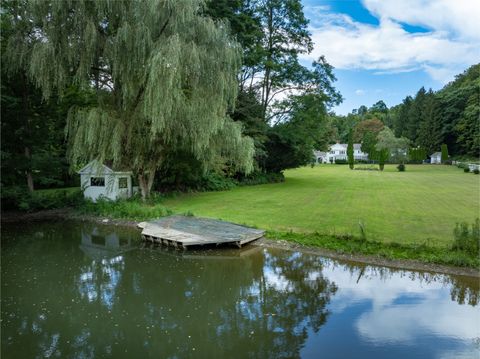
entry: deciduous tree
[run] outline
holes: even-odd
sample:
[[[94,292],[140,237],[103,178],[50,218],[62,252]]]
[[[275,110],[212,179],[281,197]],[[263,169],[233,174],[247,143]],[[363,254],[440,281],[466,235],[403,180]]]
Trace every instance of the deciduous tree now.
[[[224,24],[203,15],[203,2],[199,0],[184,2],[158,0],[140,1],[92,1],[79,0],[74,2],[52,1],[31,2],[25,14],[34,25],[35,43],[32,47],[26,46],[26,39],[15,39],[6,45],[11,58],[18,57],[17,66],[24,66],[46,99],[56,90],[62,95],[66,87],[75,82],[81,88],[96,88],[98,103],[92,106],[75,106],[70,109],[67,121],[67,131],[69,138],[69,158],[73,165],[95,158],[101,161],[112,160],[115,166],[128,166],[137,174],[143,197],[149,196],[156,171],[171,151],[184,150],[200,161],[205,169],[222,158],[232,162],[238,170],[249,172],[252,168],[253,143],[251,139],[242,136],[240,124],[226,117],[227,108],[233,106],[237,91],[237,72],[240,65],[239,47],[229,35]]]

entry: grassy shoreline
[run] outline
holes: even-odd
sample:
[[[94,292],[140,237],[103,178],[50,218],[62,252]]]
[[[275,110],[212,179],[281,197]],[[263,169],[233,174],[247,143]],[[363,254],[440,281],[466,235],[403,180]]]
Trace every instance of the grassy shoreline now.
[[[416,245],[404,245],[396,243],[385,243],[367,240],[356,237],[316,233],[304,233],[267,230],[265,238],[275,243],[285,242],[305,248],[314,248],[328,251],[328,256],[341,259],[348,255],[348,259],[373,264],[382,265],[397,262],[396,267],[415,270],[420,269],[418,265],[412,265],[413,261],[429,266],[420,268],[423,270],[439,270],[428,265],[435,265],[446,266],[454,268],[474,270],[475,272],[468,271],[468,275],[480,275],[480,257],[470,255],[462,251],[445,248],[433,247],[426,244]],[[116,215],[89,211],[84,208],[63,208],[59,209],[46,210],[30,213],[22,213],[16,212],[8,213],[2,213],[2,221],[8,222],[64,219],[69,220],[82,220],[93,221],[103,224],[111,224],[127,226],[135,226],[139,221],[151,219],[147,216],[136,216]],[[166,215],[173,214],[170,210]],[[454,271],[449,274],[459,274]],[[110,205],[116,205],[113,201]]]
[[[76,216],[141,221],[173,214],[184,214],[221,219],[267,230],[267,237],[271,239],[281,239],[307,246],[322,248],[340,253],[357,254],[392,260],[411,260],[459,267],[480,268],[480,255],[452,248],[455,223],[474,221],[480,211],[480,205],[477,199],[480,195],[479,177],[466,174],[453,166],[408,166],[407,172],[399,173],[391,166],[386,166],[386,172],[350,171],[347,166],[326,165],[315,168],[302,168],[286,172],[286,182],[282,183],[233,188],[229,191],[197,193],[166,197],[156,196],[146,203],[133,199],[114,202],[102,201],[96,204],[82,200],[75,207]]]
[[[266,237],[273,240],[284,240],[296,243],[304,246],[321,248],[333,251],[339,254],[362,255],[390,260],[412,260],[419,261],[423,263],[446,265],[457,267],[462,267],[480,269],[480,258],[477,256],[473,256],[463,251],[455,250],[445,247],[433,247],[426,244],[417,245],[412,244],[385,243],[374,241],[364,240],[358,237],[344,236],[333,236],[328,234],[314,233],[301,233],[289,232],[267,231]]]

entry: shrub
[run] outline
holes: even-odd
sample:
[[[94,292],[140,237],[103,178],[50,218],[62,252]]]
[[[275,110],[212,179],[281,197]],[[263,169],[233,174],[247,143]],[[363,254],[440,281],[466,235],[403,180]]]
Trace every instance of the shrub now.
[[[474,169],[473,173],[475,174],[479,174],[480,172],[480,170],[476,168],[477,169]]]
[[[405,171],[406,168],[404,164],[399,164],[397,167],[398,171],[402,172]]]
[[[464,172],[466,173],[470,172],[470,170],[467,166],[465,169],[464,167]]]
[[[273,183],[277,183],[284,182],[285,178],[283,172],[278,173],[272,172],[265,173],[263,172],[255,172],[248,175],[249,176],[242,177],[238,179],[240,185],[253,185]]]
[[[172,214],[173,212],[159,203],[154,204],[149,202],[144,203],[138,198],[124,199],[120,199],[116,201],[108,200],[110,199],[100,198],[95,204],[90,200],[85,200],[79,208],[79,212],[99,216],[103,216],[113,218],[124,218],[144,220],[152,218],[156,218],[166,216]]]
[[[478,217],[475,222],[471,226],[471,232],[468,225],[468,224],[464,222],[459,224],[457,222],[454,232],[454,242],[452,248],[457,250],[461,250],[475,256],[478,256],[480,247],[480,220]]]
[[[335,164],[343,164],[341,165],[345,164],[348,164],[348,161],[345,159],[336,159],[335,162]]]
[[[83,194],[80,188],[65,188],[57,189],[37,190],[31,193],[25,187],[12,187],[8,188],[2,188],[2,207],[5,209],[14,209],[24,211],[32,211],[50,209],[69,207],[79,205],[83,200]]]
[[[238,182],[234,179],[229,177],[226,177],[220,174],[214,173],[210,173],[202,177],[201,181],[198,186],[198,191],[222,191],[231,189],[237,186]]]

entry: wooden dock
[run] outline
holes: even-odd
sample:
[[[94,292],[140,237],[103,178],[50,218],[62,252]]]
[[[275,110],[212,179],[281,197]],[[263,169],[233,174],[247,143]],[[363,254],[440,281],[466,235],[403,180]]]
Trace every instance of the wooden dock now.
[[[229,222],[206,218],[183,216],[170,216],[156,220],[138,223],[138,227],[142,228],[142,236],[144,240],[173,247],[185,249],[192,246],[234,244],[240,248],[245,244],[260,238],[264,235],[264,231],[239,225]]]

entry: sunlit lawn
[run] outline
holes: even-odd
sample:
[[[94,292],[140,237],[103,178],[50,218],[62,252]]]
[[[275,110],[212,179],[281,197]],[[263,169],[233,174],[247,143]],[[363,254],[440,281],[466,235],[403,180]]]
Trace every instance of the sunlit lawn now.
[[[229,191],[192,194],[166,200],[164,204],[176,212],[192,212],[197,216],[212,217],[278,231],[312,232],[359,235],[359,222],[363,223],[369,240],[392,241],[406,243],[429,243],[435,246],[450,243],[456,222],[465,221],[471,223],[479,216],[480,176],[465,172],[453,166],[429,165],[407,165],[407,172],[398,172],[394,165],[386,166],[385,171],[352,171],[345,165],[321,165],[314,168],[307,167],[285,172],[286,183],[241,187]]]

